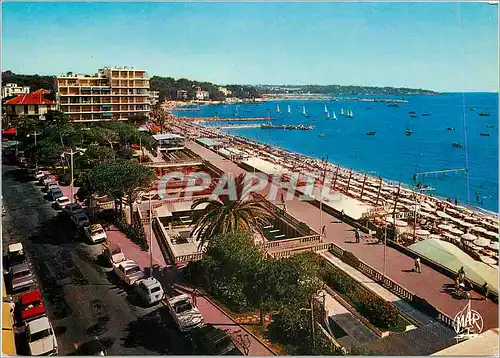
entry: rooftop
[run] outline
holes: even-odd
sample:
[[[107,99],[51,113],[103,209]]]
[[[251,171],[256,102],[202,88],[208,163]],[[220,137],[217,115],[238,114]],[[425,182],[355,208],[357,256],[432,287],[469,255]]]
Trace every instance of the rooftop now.
[[[153,138],[158,141],[159,140],[177,139],[179,139],[183,138],[183,137],[177,134],[171,133],[163,133],[165,134],[161,134],[153,135]]]
[[[56,102],[48,99],[43,96],[50,93],[50,91],[42,89],[36,91],[29,94],[23,94],[16,97],[5,102],[5,105],[55,105]]]

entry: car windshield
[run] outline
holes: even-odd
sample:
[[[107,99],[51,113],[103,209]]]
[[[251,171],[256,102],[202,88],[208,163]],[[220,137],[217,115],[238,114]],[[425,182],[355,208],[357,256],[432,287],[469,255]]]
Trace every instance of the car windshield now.
[[[26,304],[23,306],[23,310],[28,310],[33,308],[38,307],[42,305],[42,302],[38,300],[36,301],[30,302]]]
[[[192,306],[190,302],[186,301],[183,301],[176,304],[175,304],[174,308],[176,313],[182,313],[188,311],[192,309]]]
[[[118,247],[116,247],[111,250],[111,254],[114,255],[121,254],[121,249]]]
[[[52,335],[51,329],[49,328],[46,329],[35,333],[34,333],[30,335],[29,340],[30,342],[34,342],[44,338],[48,337]]]
[[[13,279],[24,277],[30,275],[30,271],[28,270],[24,270],[19,272],[18,272],[14,274],[13,275]]]
[[[77,217],[77,221],[82,222],[84,222],[88,220],[86,216],[77,216],[76,219]]]
[[[70,201],[68,198],[64,198],[66,199],[59,199],[58,202],[61,203],[66,203]]]
[[[129,268],[126,272],[126,275],[130,275],[136,273],[140,271],[140,269],[137,265],[136,267],[134,267],[130,269]]]
[[[93,231],[92,230],[92,235],[100,235],[104,234],[104,230],[100,229],[98,229]]]
[[[155,286],[157,287],[153,287],[150,292],[153,293],[155,293],[161,291],[161,287],[159,286]]]

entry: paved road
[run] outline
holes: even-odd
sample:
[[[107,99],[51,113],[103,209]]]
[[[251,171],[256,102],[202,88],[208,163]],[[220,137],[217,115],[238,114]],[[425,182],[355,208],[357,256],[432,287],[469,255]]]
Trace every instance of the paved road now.
[[[67,355],[74,352],[74,344],[84,343],[96,336],[100,338],[110,355],[178,355],[190,353],[191,349],[186,340],[175,329],[164,307],[160,304],[149,308],[140,307],[133,295],[128,293],[117,282],[109,270],[100,266],[98,257],[102,249],[101,245],[90,246],[83,242],[78,234],[72,228],[67,219],[61,218],[44,198],[40,187],[31,182],[15,167],[2,165],[2,192],[7,213],[3,218],[2,232],[4,248],[11,242],[22,241],[37,273],[50,319],[53,324],[59,344],[59,355]]]

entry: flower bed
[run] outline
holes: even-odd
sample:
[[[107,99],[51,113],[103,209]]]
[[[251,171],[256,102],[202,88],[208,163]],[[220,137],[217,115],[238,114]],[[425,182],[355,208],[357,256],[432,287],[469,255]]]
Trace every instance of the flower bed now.
[[[142,225],[142,223],[135,221],[133,225],[128,224],[126,220],[124,215],[116,220],[116,224],[117,228],[125,234],[131,241],[140,246],[143,251],[147,251],[149,248],[147,241],[146,234]]]

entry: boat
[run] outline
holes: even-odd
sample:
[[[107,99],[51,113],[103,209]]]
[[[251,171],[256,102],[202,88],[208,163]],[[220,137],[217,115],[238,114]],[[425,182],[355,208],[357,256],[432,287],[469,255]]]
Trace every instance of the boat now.
[[[422,113],[422,116],[425,117],[427,117],[431,115],[428,113]]]
[[[453,131],[456,130],[452,127],[447,127],[446,130],[449,131]]]
[[[337,120],[337,117],[335,111],[333,111],[332,119],[335,120]]]
[[[290,105],[288,105],[288,109],[287,110],[288,114],[291,114],[291,110]]]
[[[474,107],[470,107],[471,112],[472,111],[475,111],[475,108]]]
[[[410,114],[410,116],[409,114],[410,118],[415,118],[418,116],[415,114]]]
[[[407,128],[405,132],[406,137],[407,136],[411,136],[413,133],[411,129],[409,128]]]
[[[327,114],[328,112],[327,106],[325,104],[324,109],[324,113]]]
[[[416,112],[414,111],[410,111],[409,114],[416,114]]]
[[[353,112],[351,108],[350,107],[347,111],[347,117],[352,118],[354,117]]]
[[[489,138],[490,134],[491,133],[485,132],[481,133],[480,132],[480,136],[488,136]]]
[[[429,185],[423,185],[419,183],[416,185],[416,189],[420,191],[434,191],[435,189],[435,188]]]
[[[462,143],[457,142],[453,142],[455,143],[452,143],[452,147],[457,148],[461,148],[463,146]]]
[[[490,113],[488,112],[481,112],[480,111],[479,116],[490,116]]]
[[[303,115],[307,115],[306,112],[306,107],[304,106],[302,107],[303,111]]]
[[[280,113],[280,108],[278,103],[276,107],[276,112],[279,113]]]
[[[376,131],[370,131],[365,134],[369,136],[374,136],[376,133]]]
[[[325,134],[323,133],[319,133],[318,136],[321,137],[325,137]]]
[[[326,113],[326,119],[330,119],[330,114],[328,110]]]
[[[494,125],[493,124],[489,124],[488,126],[487,124],[487,128],[494,128]]]
[[[343,116],[344,116],[344,112],[343,108],[341,108],[341,112],[340,115]]]

